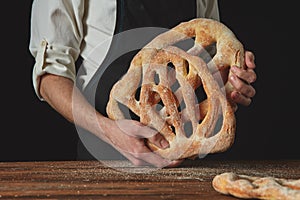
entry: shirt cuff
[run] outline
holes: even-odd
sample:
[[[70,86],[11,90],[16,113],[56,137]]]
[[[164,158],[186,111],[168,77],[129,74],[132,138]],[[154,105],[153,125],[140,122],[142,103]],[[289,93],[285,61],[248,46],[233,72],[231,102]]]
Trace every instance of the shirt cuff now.
[[[44,100],[41,95],[39,91],[40,87],[40,77],[45,74],[48,73],[65,77],[75,81],[76,75],[75,61],[78,57],[79,51],[73,48],[59,45],[51,44],[50,46],[46,40],[42,40],[37,50],[37,53],[35,59],[35,63],[33,69],[32,77],[33,85],[35,92],[39,99],[43,101]]]

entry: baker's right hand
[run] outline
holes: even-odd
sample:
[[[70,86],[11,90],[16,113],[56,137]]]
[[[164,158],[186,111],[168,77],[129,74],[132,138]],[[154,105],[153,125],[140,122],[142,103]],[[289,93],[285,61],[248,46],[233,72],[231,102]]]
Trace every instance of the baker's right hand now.
[[[168,141],[160,134],[156,131],[147,126],[145,126],[141,123],[137,121],[124,119],[122,120],[109,120],[106,127],[106,131],[110,133],[108,136],[108,142],[136,166],[146,165],[150,165],[161,168],[166,167],[175,167],[181,164],[183,160],[177,160],[171,161],[164,158],[152,151],[145,143],[145,139],[149,139],[153,143],[159,147],[163,149],[167,148],[169,145]]]

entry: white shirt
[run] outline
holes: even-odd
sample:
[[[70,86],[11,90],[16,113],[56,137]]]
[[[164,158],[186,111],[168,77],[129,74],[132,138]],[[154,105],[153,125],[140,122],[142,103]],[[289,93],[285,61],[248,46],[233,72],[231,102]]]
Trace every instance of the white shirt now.
[[[116,22],[117,6],[116,0],[90,0],[86,1],[82,0],[34,0],[32,5],[31,26],[31,35],[29,47],[30,52],[35,58],[35,63],[33,69],[32,78],[34,89],[38,97],[43,100],[39,93],[40,76],[46,73],[49,73],[65,77],[75,81],[76,75],[75,62],[81,54],[83,59],[89,59],[89,56],[96,46],[103,43],[104,48],[98,49],[102,52],[97,53],[99,56],[98,60],[100,63],[86,62],[83,67],[85,72],[80,78],[83,82],[83,89],[94,74],[106,55],[109,48],[111,39],[114,33],[115,26]],[[197,0],[197,17],[213,18],[219,21],[219,14],[217,0]]]

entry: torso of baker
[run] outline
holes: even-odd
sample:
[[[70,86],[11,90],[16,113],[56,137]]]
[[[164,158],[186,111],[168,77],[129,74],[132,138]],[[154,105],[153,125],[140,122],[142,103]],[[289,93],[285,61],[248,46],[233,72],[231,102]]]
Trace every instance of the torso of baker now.
[[[137,28],[150,27],[164,28],[169,29],[181,22],[189,20],[196,17],[196,1],[188,0],[150,0],[117,0],[117,18],[115,30],[115,35],[125,31]],[[112,62],[109,65],[101,77],[94,76],[94,78],[102,78],[98,82],[98,87],[96,90],[96,97],[95,104],[97,110],[106,115],[105,107],[108,101],[109,95],[112,85],[124,75],[128,69],[130,62],[133,57],[139,50],[140,49],[128,52]],[[118,49],[122,45],[122,41],[113,41],[110,47],[110,51],[107,56],[114,53],[114,49]]]
[[[116,8],[116,21],[114,29],[114,34],[122,33],[124,31],[144,27],[160,27],[168,29],[173,27],[183,21],[187,21],[193,18],[197,17],[197,3],[199,8],[199,2],[192,0],[117,0]],[[119,80],[127,71],[131,60],[138,50],[126,53],[109,64],[105,71],[101,73],[101,77],[97,76],[97,71],[91,79],[90,84],[87,84],[84,90],[86,95],[90,95],[91,91],[95,93],[95,99],[91,99],[95,104],[95,108],[101,113],[106,116],[106,106],[109,98],[109,94],[113,84]],[[78,154],[77,159],[80,160],[94,159],[90,152],[86,150],[85,145],[83,145],[84,141],[79,140],[78,147]],[[116,48],[117,49],[121,42],[115,42],[113,41],[110,46],[107,56]],[[109,147],[105,144],[99,144],[99,151],[107,151],[104,149]],[[212,0],[207,1],[202,1],[201,5],[206,5],[204,3]],[[120,155],[115,157],[120,158]],[[100,65],[99,69],[101,69]]]
[[[176,25],[180,22],[190,20],[196,16],[196,1],[192,0],[150,0],[117,0],[118,9],[119,9],[117,20],[117,26],[123,23],[123,30],[116,29],[117,32],[127,30],[134,28],[145,27],[152,27],[150,26],[159,27],[170,28]],[[119,17],[123,16],[123,18]]]

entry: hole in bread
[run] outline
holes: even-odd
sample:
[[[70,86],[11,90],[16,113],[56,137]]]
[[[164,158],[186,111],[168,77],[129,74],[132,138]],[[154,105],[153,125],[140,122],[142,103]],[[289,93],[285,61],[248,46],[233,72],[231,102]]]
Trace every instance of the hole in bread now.
[[[175,67],[173,63],[171,62],[170,62],[167,64],[168,70],[175,70]]]
[[[204,60],[203,61],[206,63],[209,63],[216,54],[216,43],[213,43],[205,47],[205,51],[202,51],[199,55],[200,58]]]
[[[167,65],[168,75],[168,82],[170,83],[171,87],[171,91],[174,93],[180,86],[177,79],[176,78],[176,72],[175,65],[171,62],[170,61]]]
[[[207,99],[207,95],[203,87],[201,86],[197,88],[196,88],[195,92],[197,100],[197,103],[199,103]]]
[[[157,73],[155,73],[154,78],[154,82],[157,86],[160,82],[159,74]]]
[[[161,99],[155,106],[156,111],[158,111],[158,112],[162,110],[163,107],[164,109],[164,105]]]
[[[175,127],[171,125],[170,127],[173,133],[176,135],[176,131]]]
[[[140,121],[140,117],[133,112],[129,109],[130,119],[138,121]]]
[[[189,65],[188,61],[185,60],[184,63],[185,61],[184,66],[186,66],[186,74],[189,74],[190,69],[190,65]]]
[[[135,94],[135,98],[138,102],[140,99],[140,95],[143,78],[142,80],[142,76],[144,75],[140,74],[140,81],[138,86],[140,87],[137,87]]]
[[[186,135],[187,138],[190,138],[192,136],[193,132],[192,124],[191,121],[188,121],[184,123],[184,131]]]
[[[176,80],[173,84],[172,83],[171,90],[174,94],[178,89],[180,86],[180,85],[177,79]]]
[[[223,124],[223,115],[220,114],[216,123],[215,126],[212,136],[216,135],[221,129]]]
[[[140,99],[140,97],[141,87],[138,87],[136,90],[135,94],[135,98],[138,102]]]
[[[119,102],[118,101],[118,106],[121,111],[123,114],[125,119],[130,119],[140,121],[140,117],[138,116],[133,112],[125,105]]]
[[[192,38],[189,38],[185,40],[180,41],[174,44],[174,46],[175,46],[185,51],[187,51],[193,47],[195,42],[195,37],[190,37]]]
[[[183,111],[186,107],[186,105],[184,101],[181,101],[177,109],[178,109],[179,112]]]
[[[203,120],[203,118],[202,118],[198,120],[198,124],[201,124]]]

